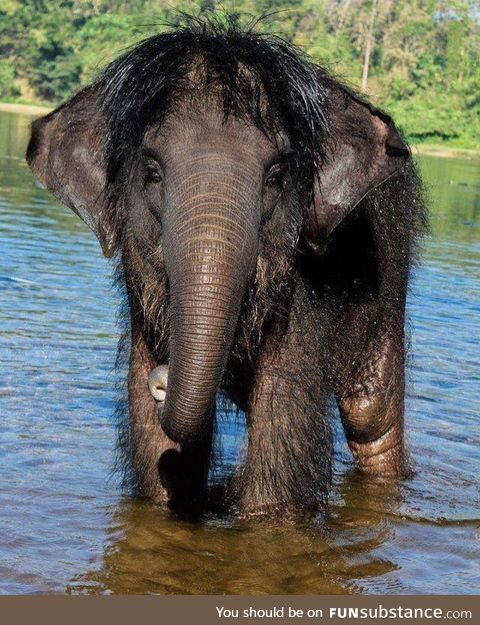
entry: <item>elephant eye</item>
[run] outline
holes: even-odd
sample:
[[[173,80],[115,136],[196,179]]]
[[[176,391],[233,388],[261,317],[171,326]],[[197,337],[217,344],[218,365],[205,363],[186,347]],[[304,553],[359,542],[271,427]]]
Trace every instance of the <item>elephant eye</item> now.
[[[145,182],[155,184],[162,182],[163,178],[162,173],[160,167],[158,163],[154,161],[148,161],[145,166]]]
[[[265,185],[266,187],[278,189],[283,187],[284,181],[284,172],[280,163],[275,163],[270,169],[265,180]]]

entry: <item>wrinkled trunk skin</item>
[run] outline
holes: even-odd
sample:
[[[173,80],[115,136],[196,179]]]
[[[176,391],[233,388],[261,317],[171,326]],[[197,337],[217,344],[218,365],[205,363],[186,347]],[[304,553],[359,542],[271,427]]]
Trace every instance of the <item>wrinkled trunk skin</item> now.
[[[176,199],[167,210],[164,222],[164,239],[166,266],[170,285],[170,346],[169,379],[162,419],[162,427],[169,438],[185,446],[197,444],[211,433],[210,415],[217,391],[229,353],[247,281],[256,263],[259,221],[257,210],[249,199],[252,195],[247,182],[234,173],[235,163],[230,163],[230,172],[227,165],[222,164],[222,171],[195,171],[177,185]]]

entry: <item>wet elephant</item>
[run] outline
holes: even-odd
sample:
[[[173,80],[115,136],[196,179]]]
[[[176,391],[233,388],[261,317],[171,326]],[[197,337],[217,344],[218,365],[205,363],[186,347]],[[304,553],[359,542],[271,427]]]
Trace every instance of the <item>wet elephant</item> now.
[[[160,34],[140,44],[109,65],[93,84],[34,125],[27,159],[34,173],[52,193],[76,212],[95,232],[106,256],[114,256],[129,306],[129,419],[124,441],[138,492],[158,502],[200,502],[205,501],[218,391],[225,393],[247,416],[248,449],[228,497],[242,515],[317,508],[326,501],[331,468],[332,436],[326,405],[335,396],[350,447],[361,471],[390,479],[406,472],[403,432],[405,298],[415,243],[425,221],[419,181],[408,150],[390,117],[350,91],[284,41],[215,23]]]

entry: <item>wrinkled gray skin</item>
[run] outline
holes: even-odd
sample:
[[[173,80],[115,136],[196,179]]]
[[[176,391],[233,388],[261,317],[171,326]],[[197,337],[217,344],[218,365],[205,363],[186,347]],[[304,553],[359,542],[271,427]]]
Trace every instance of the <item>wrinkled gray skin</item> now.
[[[58,197],[76,211],[96,233],[107,256],[119,245],[123,261],[131,268],[129,290],[132,318],[129,393],[133,466],[139,491],[158,502],[175,500],[184,491],[201,498],[208,470],[215,397],[226,371],[248,281],[260,271],[262,236],[267,224],[281,224],[281,207],[275,206],[280,193],[276,165],[283,145],[274,146],[259,130],[231,116],[225,123],[219,106],[210,101],[204,106],[198,98],[168,117],[160,128],[152,128],[144,139],[143,158],[133,184],[122,226],[123,240],[118,244],[119,224],[104,214],[100,199],[105,181],[102,160],[101,125],[94,93],[87,89],[61,108],[35,123],[27,159],[35,174]],[[304,357],[314,362],[319,343],[313,339],[317,323],[303,303],[307,299],[301,284],[293,301],[289,326],[280,342],[265,341],[253,374],[244,378],[233,371],[227,393],[247,414],[250,435],[246,463],[239,491],[239,509],[245,513],[315,505],[327,479],[329,460],[320,457],[311,422],[296,427],[290,422],[299,398],[313,397],[312,413],[322,407],[314,408],[319,379],[296,372]],[[403,309],[400,301],[399,314],[391,319],[392,328],[380,328],[374,357],[367,362],[349,388],[335,388],[348,440],[360,468],[371,474],[396,476],[403,472]],[[354,111],[364,122],[372,141],[360,144],[357,136],[330,147],[330,161],[319,174],[323,192],[318,191],[304,229],[304,237],[320,250],[329,234],[374,184],[379,184],[404,162],[386,156],[387,124],[369,109],[343,94],[332,94],[340,111]],[[169,337],[166,361],[160,361],[143,327],[158,315],[168,294]],[[302,488],[300,482],[324,481]]]
[[[235,119],[222,126],[222,116],[216,111],[203,111],[200,124],[189,121],[199,116],[187,110],[185,117],[166,122],[161,133],[149,133],[145,146],[148,153],[157,154],[162,163],[162,185],[150,184],[148,192],[149,207],[155,216],[161,212],[165,265],[170,284],[171,300],[171,348],[169,364],[169,384],[162,419],[164,431],[175,441],[195,440],[199,433],[199,425],[210,408],[226,364],[247,282],[256,266],[261,216],[271,210],[276,194],[265,189],[265,175],[278,157],[278,152],[260,132]]]

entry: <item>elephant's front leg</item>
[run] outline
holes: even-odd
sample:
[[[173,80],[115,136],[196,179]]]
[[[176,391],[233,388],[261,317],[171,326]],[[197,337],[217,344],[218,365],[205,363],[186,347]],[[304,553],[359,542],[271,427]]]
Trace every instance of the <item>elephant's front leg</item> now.
[[[322,399],[322,381],[310,366],[308,349],[305,351],[305,335],[302,331],[297,334],[290,332],[280,343],[267,345],[260,358],[247,410],[248,446],[246,461],[240,478],[240,513],[245,514],[254,514],[286,512],[317,508],[325,503],[330,479],[332,445],[330,429],[324,415],[324,403]]]
[[[159,413],[166,389],[167,367],[158,367],[142,334],[133,330],[128,383],[129,401],[129,430],[128,451],[136,485],[140,494],[159,503],[166,503],[175,508],[188,507],[202,503],[206,486],[210,456],[211,436],[197,445],[186,448],[182,448],[168,438],[161,427]]]
[[[353,377],[341,386],[337,391],[337,398],[341,417],[348,443],[359,469],[368,474],[383,477],[400,477],[405,474],[406,464],[404,438],[404,393],[405,389],[404,376],[405,361],[403,337],[403,331],[385,333],[388,338],[377,337],[374,343],[366,352],[365,360],[361,362]]]

